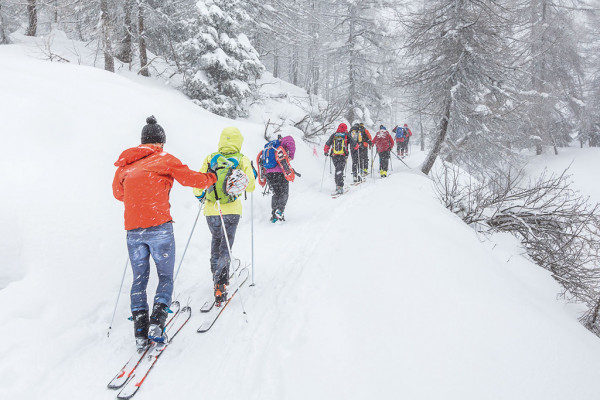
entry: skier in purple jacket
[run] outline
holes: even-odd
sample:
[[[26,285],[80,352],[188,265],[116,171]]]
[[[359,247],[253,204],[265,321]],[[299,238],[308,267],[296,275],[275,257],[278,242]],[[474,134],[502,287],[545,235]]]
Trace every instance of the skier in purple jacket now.
[[[284,211],[289,195],[289,182],[286,178],[280,166],[276,165],[275,167],[266,169],[266,178],[269,185],[273,189],[272,204],[272,213],[271,222],[284,221]],[[280,139],[280,143],[287,153],[290,160],[294,159],[295,149],[296,149],[295,142],[292,136],[285,136]]]

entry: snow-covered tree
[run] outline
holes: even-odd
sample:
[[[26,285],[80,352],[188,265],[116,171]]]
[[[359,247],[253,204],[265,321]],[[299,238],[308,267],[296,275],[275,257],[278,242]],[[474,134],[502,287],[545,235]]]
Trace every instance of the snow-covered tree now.
[[[333,33],[332,42],[326,43],[328,53],[339,75],[334,90],[333,101],[339,104],[346,104],[348,109],[346,117],[349,122],[360,120],[367,122],[370,112],[380,110],[385,104],[383,96],[385,85],[378,85],[386,64],[392,62],[386,40],[389,35],[387,26],[389,21],[384,18],[391,13],[391,3],[387,1],[371,0],[366,0],[358,2],[353,0],[339,0],[332,5],[336,13],[329,25]]]
[[[428,3],[423,10],[413,15],[407,21],[408,40],[403,60],[406,66],[406,72],[398,78],[399,85],[409,87],[413,103],[423,105],[425,111],[438,120],[431,149],[422,167],[423,173],[429,173],[437,157],[442,151],[454,161],[474,167],[500,168],[509,152],[509,145],[517,134],[508,122],[513,100],[510,94],[513,88],[509,68],[511,61],[510,47],[507,38],[510,32],[509,17],[505,8],[496,0],[482,2],[474,0],[436,0]]]
[[[185,77],[184,90],[187,95],[196,100],[201,107],[220,115],[235,118],[246,114],[244,102],[253,92],[256,79],[260,77],[264,69],[256,51],[245,34],[240,31],[240,23],[249,18],[240,0],[202,0],[198,2],[195,14],[181,22],[188,35],[188,39],[176,45],[176,53]]]
[[[557,148],[567,145],[571,140],[571,135],[581,130],[583,122],[583,62],[580,52],[580,33],[576,26],[571,1],[559,0],[528,0],[520,5],[520,21],[524,34],[519,38],[523,44],[519,50],[523,66],[520,86],[523,90],[523,106],[529,118],[521,119],[517,127],[529,136],[541,138],[543,144],[553,146],[555,153]]]

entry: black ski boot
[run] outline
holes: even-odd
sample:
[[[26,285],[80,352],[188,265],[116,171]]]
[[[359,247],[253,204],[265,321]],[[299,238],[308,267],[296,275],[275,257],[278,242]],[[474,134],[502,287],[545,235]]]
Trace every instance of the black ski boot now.
[[[140,351],[144,350],[149,344],[148,337],[149,323],[148,310],[137,310],[132,312],[132,317],[134,324],[134,334],[136,342],[136,348]]]
[[[214,291],[215,301],[215,306],[220,307],[221,307],[222,303],[226,301],[227,301],[227,297],[226,284],[222,283],[218,283],[216,284],[215,285]]]
[[[152,314],[150,318],[150,325],[148,331],[148,338],[153,341],[160,343],[164,343],[168,341],[165,332],[164,332],[166,321],[168,314],[168,308],[166,304],[162,303],[155,303],[153,307]]]

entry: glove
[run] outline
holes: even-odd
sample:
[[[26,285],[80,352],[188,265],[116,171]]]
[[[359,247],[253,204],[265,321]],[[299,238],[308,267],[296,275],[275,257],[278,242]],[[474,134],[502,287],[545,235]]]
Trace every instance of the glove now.
[[[329,154],[328,152],[324,152],[324,156],[326,157],[330,155]]]
[[[216,171],[214,170],[209,167],[206,173],[210,175],[214,175],[214,182],[218,181],[217,180],[217,178]]]
[[[354,150],[358,150],[359,148],[359,144],[357,144],[354,148]]]

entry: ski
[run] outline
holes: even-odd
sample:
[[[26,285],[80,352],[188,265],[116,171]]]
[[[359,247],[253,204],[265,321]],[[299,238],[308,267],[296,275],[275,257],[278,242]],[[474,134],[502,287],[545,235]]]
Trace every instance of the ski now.
[[[205,301],[200,310],[202,313],[206,313],[210,311],[213,307],[215,303],[214,298],[214,297],[210,300]],[[230,281],[233,279],[234,274],[238,271],[241,264],[242,263],[239,262],[235,263],[235,269],[234,271],[230,273],[229,277]]]
[[[133,371],[131,378],[127,382],[117,396],[118,399],[125,400],[132,398],[136,394],[159,358],[172,341],[177,334],[189,320],[191,316],[191,308],[188,305],[173,317],[171,324],[165,328],[168,341],[164,343],[153,342],[146,351],[140,360],[137,366]]]
[[[140,352],[136,351],[115,377],[111,380],[107,386],[110,389],[118,389],[125,385],[125,384],[130,378],[136,368],[140,362],[147,352],[150,346]],[[177,300],[171,303],[170,309],[172,312],[166,324],[166,328],[171,323],[180,311],[180,304]]]
[[[334,199],[339,197],[346,193],[351,189],[347,188],[344,188],[343,193],[336,193],[338,192],[331,193],[331,197],[334,198]]]
[[[248,268],[243,268],[239,273],[235,282],[236,286],[234,291],[230,293],[228,299],[218,307],[213,307],[211,311],[207,314],[205,320],[197,330],[198,333],[202,333],[207,331],[211,328],[222,313],[234,297],[239,290],[241,286],[245,283],[249,276],[249,272]]]

